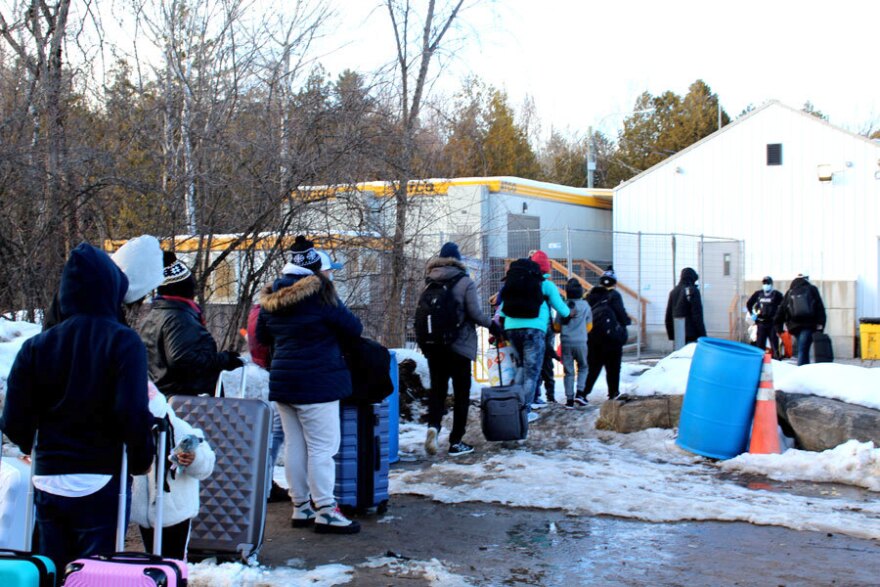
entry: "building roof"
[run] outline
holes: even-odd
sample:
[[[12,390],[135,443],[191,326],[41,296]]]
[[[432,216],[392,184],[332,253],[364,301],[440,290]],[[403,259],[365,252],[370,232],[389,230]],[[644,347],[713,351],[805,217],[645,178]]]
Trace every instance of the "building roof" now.
[[[776,100],[770,100],[759,107],[700,140],[665,159],[615,187],[613,191],[618,190],[630,184],[664,166],[673,162],[687,153],[716,138],[731,129],[751,119],[760,113],[773,107],[782,108],[802,116],[816,124],[821,124],[838,132],[880,148],[880,143],[834,125],[825,120],[806,112],[788,106]]]
[[[583,206],[610,210],[613,191],[609,189],[589,188],[579,188],[509,176],[490,177],[440,178],[414,180],[409,182],[407,193],[414,195],[434,196],[447,194],[450,187],[475,186],[486,186],[489,192],[524,196]],[[370,192],[379,197],[387,197],[394,193],[393,181],[374,181],[349,185],[300,187],[299,191],[325,195],[329,192],[335,193],[355,191]]]

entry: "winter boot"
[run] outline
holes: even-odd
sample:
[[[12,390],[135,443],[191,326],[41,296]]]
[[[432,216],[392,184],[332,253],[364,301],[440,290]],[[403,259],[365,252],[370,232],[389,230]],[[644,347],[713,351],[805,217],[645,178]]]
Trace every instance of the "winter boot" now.
[[[309,526],[315,522],[316,514],[315,508],[310,499],[301,503],[295,504],[291,521],[291,526],[295,528],[300,528]]]
[[[436,455],[438,451],[438,440],[439,430],[433,427],[429,426],[427,431],[425,443],[425,450],[427,454],[432,455]]]
[[[356,521],[350,520],[343,515],[335,503],[330,504],[317,509],[315,521],[315,533],[340,534],[353,534],[360,532],[360,524]]]

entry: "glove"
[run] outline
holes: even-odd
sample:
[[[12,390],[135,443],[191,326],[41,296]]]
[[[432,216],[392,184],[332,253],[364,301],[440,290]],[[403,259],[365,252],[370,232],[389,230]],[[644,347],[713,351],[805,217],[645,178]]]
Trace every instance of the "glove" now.
[[[491,321],[488,329],[491,335],[496,338],[500,339],[503,335],[503,331],[500,325],[496,321]]]
[[[243,366],[245,364],[237,353],[230,351],[224,351],[219,353],[220,359],[221,370],[231,371]]]
[[[754,311],[751,315],[752,321],[756,322],[757,320],[758,314],[755,312]]]

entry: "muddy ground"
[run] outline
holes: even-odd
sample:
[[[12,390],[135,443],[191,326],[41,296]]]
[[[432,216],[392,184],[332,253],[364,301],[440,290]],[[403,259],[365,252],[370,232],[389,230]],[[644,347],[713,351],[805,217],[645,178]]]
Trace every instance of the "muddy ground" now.
[[[290,505],[270,503],[265,546],[260,561],[271,566],[290,564],[309,567],[335,563],[355,566],[372,557],[389,556],[425,561],[435,558],[476,586],[659,585],[680,586],[709,585],[880,585],[880,543],[841,536],[738,523],[707,522],[658,524],[608,517],[573,517],[559,511],[512,508],[484,503],[443,504],[418,496],[395,495],[385,516],[359,516],[363,532],[353,536],[328,536],[289,527]],[[384,567],[376,569],[356,568],[352,584],[365,587],[395,585],[419,586],[432,584],[424,577],[405,577]]]

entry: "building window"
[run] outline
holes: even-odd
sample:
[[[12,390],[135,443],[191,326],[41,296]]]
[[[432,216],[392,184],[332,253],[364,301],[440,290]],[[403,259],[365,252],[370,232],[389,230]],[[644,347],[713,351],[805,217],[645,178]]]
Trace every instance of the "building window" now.
[[[777,143],[775,144],[767,144],[767,166],[778,165],[782,165],[782,144]]]
[[[723,276],[727,277],[731,275],[731,253],[724,253],[723,258]]]

